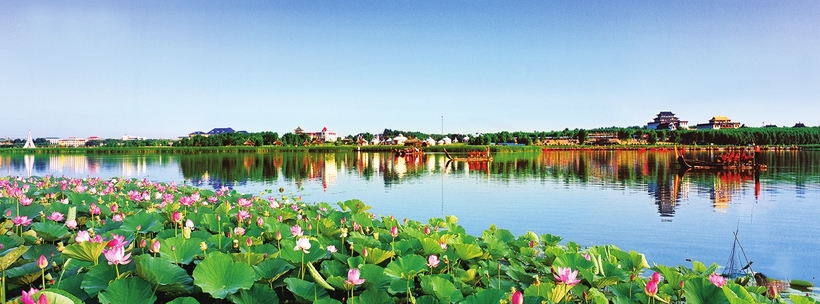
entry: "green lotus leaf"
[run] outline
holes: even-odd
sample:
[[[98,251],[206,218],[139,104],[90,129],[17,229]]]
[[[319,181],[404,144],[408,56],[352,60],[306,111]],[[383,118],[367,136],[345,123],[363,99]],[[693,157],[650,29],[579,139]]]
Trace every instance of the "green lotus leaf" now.
[[[85,303],[73,295],[63,290],[55,289],[47,289],[36,293],[32,294],[32,299],[39,299],[41,294],[44,295],[47,300],[47,303],[52,304],[80,304]]]
[[[96,296],[99,292],[108,288],[110,282],[116,279],[117,276],[115,267],[107,264],[100,264],[90,269],[86,274],[80,286],[88,295],[92,297]]]
[[[92,262],[96,263],[99,259],[102,252],[105,247],[105,243],[99,243],[87,241],[77,244],[77,243],[66,246],[62,253],[63,256],[84,261]]]
[[[704,304],[708,303],[713,304],[719,304],[730,303],[722,290],[713,284],[706,278],[698,277],[685,281],[684,292],[686,298],[686,302],[690,304]]]
[[[756,303],[755,300],[744,287],[736,284],[727,284],[722,290],[727,298],[731,304]]]
[[[367,248],[368,254],[365,258],[365,262],[368,264],[379,264],[388,259],[396,255],[391,251],[385,250],[378,248]]]
[[[409,255],[407,256],[402,256],[391,262],[385,267],[384,273],[392,277],[409,280],[415,277],[419,273],[427,269],[426,263],[426,259],[417,255]]]
[[[0,257],[0,271],[5,271],[10,266],[18,260],[30,247],[26,246],[21,246],[7,252],[4,256]]]
[[[30,219],[35,219],[39,218],[41,212],[45,212],[45,208],[43,205],[39,204],[31,204],[33,205],[25,206],[20,206],[19,211],[20,209],[20,213],[19,216],[26,216]],[[12,210],[14,215],[15,213],[16,215],[16,208],[14,208],[10,210]]]
[[[7,255],[10,252],[19,248],[19,246],[24,244],[24,240],[18,236],[13,234],[12,236],[6,235],[0,235],[0,250],[0,257]]]
[[[285,274],[296,267],[294,266],[283,259],[279,258],[271,258],[263,261],[262,262],[252,266],[253,270],[255,271],[257,276],[267,280],[275,280]]]
[[[203,240],[195,238],[186,239],[182,237],[172,237],[160,241],[161,243],[160,250],[160,254],[164,257],[172,261],[185,265],[190,264],[197,255],[202,253],[200,248],[200,244]]]
[[[317,261],[323,258],[327,255],[326,250],[321,249],[319,243],[314,240],[310,240],[311,246],[308,253],[305,253],[301,250],[293,250],[295,247],[295,241],[291,239],[281,241],[282,250],[280,252],[280,257],[297,265],[303,262],[308,263]]]
[[[820,303],[820,301],[814,299],[808,296],[805,296],[797,294],[790,294],[789,297],[793,304],[813,304]]]
[[[40,277],[40,269],[34,261],[27,263],[9,269],[5,271],[6,277],[11,278],[20,277],[28,275],[35,275],[35,277]],[[23,281],[27,281],[24,278]]]
[[[54,287],[67,292],[83,301],[87,300],[90,296],[80,287],[86,273],[80,273],[78,274],[69,276],[67,275],[60,279]]]
[[[69,232],[65,225],[57,224],[50,222],[38,222],[31,225],[31,229],[37,232],[38,235],[46,241],[51,242],[56,241],[61,239],[69,234]]]
[[[499,303],[503,300],[509,299],[508,298],[507,294],[503,291],[496,289],[485,289],[475,294],[468,297],[461,303],[466,304],[472,304],[495,303]]]
[[[104,304],[110,303],[123,304],[151,304],[155,302],[157,298],[152,289],[150,284],[144,280],[138,277],[130,277],[116,280],[109,285],[107,289],[99,294],[99,301]]]
[[[372,208],[361,201],[356,199],[351,199],[353,200],[348,200],[342,203],[342,202],[338,203],[338,204],[342,209],[344,211],[351,210],[353,214],[358,214],[370,209]]]
[[[145,234],[151,232],[155,233],[161,231],[164,225],[164,218],[157,213],[139,212],[139,213],[132,215],[126,217],[122,224],[121,229],[131,233],[140,233]]]
[[[424,254],[430,256],[428,255],[440,254],[444,251],[442,249],[438,239],[428,237],[420,240],[421,244],[422,245]]]
[[[182,297],[180,298],[175,298],[175,299],[171,301],[166,303],[167,304],[199,304],[201,303],[194,298],[190,297]]]
[[[274,304],[279,303],[279,299],[277,293],[266,285],[262,284],[254,284],[250,290],[241,290],[237,293],[229,296],[230,300],[234,303],[239,304]]]
[[[313,304],[341,304],[343,303],[338,300],[329,297],[327,298],[320,299],[318,300],[313,302]]]
[[[388,291],[391,295],[404,294],[408,293],[408,284],[411,290],[415,288],[414,283],[409,280],[399,279],[394,279],[390,281],[390,285]]]
[[[427,294],[431,294],[441,300],[448,302],[458,302],[464,297],[459,290],[457,290],[453,283],[449,280],[438,276],[423,276],[421,279],[421,286],[423,291]]]
[[[235,261],[244,262],[252,266],[257,264],[265,260],[265,254],[260,253],[246,252],[242,252],[240,253],[232,253],[231,255]]]
[[[178,295],[191,293],[193,290],[193,280],[184,269],[176,265],[171,261],[164,257],[153,257],[149,255],[140,255],[134,258],[135,264],[135,271],[136,275],[144,279],[158,291]]]
[[[388,293],[381,289],[370,288],[366,290],[360,294],[356,300],[361,303],[376,304],[391,304],[395,302]]]
[[[346,276],[349,268],[344,264],[337,260],[326,260],[321,263],[320,271],[323,275],[327,277],[334,276]],[[357,268],[358,267],[352,267]]]
[[[373,227],[373,221],[369,216],[367,213],[356,213],[352,215],[352,221],[353,221],[359,224],[360,226],[365,227]]]
[[[457,255],[461,260],[469,260],[483,256],[483,253],[480,247],[470,244],[452,244],[453,248],[454,248]]]
[[[329,295],[325,289],[313,283],[296,278],[287,278],[283,281],[285,281],[288,290],[292,292],[297,298],[303,301],[314,302],[320,299],[327,298]]]
[[[213,298],[224,299],[228,295],[236,292],[241,289],[250,289],[256,279],[256,274],[251,266],[245,263],[234,261],[229,254],[218,252],[211,252],[204,260],[197,265],[193,272],[194,284],[200,287],[205,292],[209,293]]]
[[[365,283],[362,286],[366,289],[379,289],[383,290],[387,289],[390,285],[392,278],[384,273],[384,268],[377,265],[371,264],[366,264],[359,267],[360,273],[361,278],[365,279]]]

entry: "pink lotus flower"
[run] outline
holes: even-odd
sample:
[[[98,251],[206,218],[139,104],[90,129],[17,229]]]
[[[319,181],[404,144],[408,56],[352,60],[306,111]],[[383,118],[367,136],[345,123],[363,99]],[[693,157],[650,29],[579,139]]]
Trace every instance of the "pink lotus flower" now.
[[[57,222],[61,221],[64,219],[64,215],[61,213],[56,211],[47,217],[47,219]]]
[[[398,236],[398,230],[396,226],[392,226],[394,227],[391,227],[390,232],[391,236],[394,238]]]
[[[110,211],[113,213],[117,213],[118,211],[118,204],[114,203],[116,204],[111,205],[110,207]]]
[[[302,250],[305,253],[309,253],[309,249],[311,248],[311,244],[308,238],[306,237],[302,237],[296,242],[296,246],[294,247],[294,251]]]
[[[724,277],[720,275],[716,274],[713,274],[709,276],[709,281],[719,288],[721,288],[727,281],[728,280]]]
[[[517,291],[514,291],[511,297],[511,304],[523,304],[523,296],[522,292],[515,290]]]
[[[233,232],[235,236],[236,235],[240,235],[240,236],[245,234],[246,230],[244,228],[240,227],[235,227]]]
[[[122,213],[118,213],[120,214],[115,214],[113,215],[111,220],[115,222],[122,222],[124,220],[123,215]]]
[[[327,251],[331,253],[336,253],[337,251],[336,247],[333,245],[328,245],[327,247]]]
[[[302,236],[303,234],[303,232],[301,226],[297,225],[295,225],[290,228],[290,231],[293,236]]]
[[[242,221],[251,217],[250,213],[246,210],[239,210],[237,214],[237,218],[238,222],[242,222]]]
[[[194,228],[194,224],[192,220],[191,219],[187,219],[185,224],[185,228],[186,227],[190,229],[193,229]]]
[[[33,201],[33,199],[31,198],[25,197],[27,196],[23,196],[19,198],[20,202],[20,205],[25,206],[30,206]]]
[[[436,255],[431,255],[428,257],[428,261],[427,266],[431,268],[435,268],[439,266],[440,261]]]
[[[364,283],[365,279],[360,278],[360,272],[358,269],[354,268],[349,270],[347,280],[344,281],[345,284],[352,287],[353,286],[360,285]]]
[[[573,286],[581,281],[576,279],[578,272],[577,270],[573,271],[570,267],[562,268],[564,267],[557,267],[554,276],[557,282],[567,284],[565,285]]]
[[[17,216],[13,218],[12,221],[15,226],[28,226],[32,224],[32,219],[30,219],[26,216]]]
[[[76,220],[67,220],[65,226],[70,229],[75,229],[77,227],[77,223]]]
[[[118,247],[122,247],[126,245],[126,243],[124,239],[124,236],[120,235],[112,234],[112,239],[108,242],[106,246],[110,248]]]
[[[79,244],[87,241],[90,241],[91,238],[88,232],[89,231],[79,231],[77,234],[76,238],[75,236],[75,242]]]
[[[130,258],[132,253],[125,254],[124,247],[122,246],[118,246],[111,249],[104,251],[105,258],[108,260],[108,265],[114,265],[116,264],[125,265],[131,262]]]
[[[90,214],[93,215],[100,215],[101,211],[101,209],[94,203],[92,203],[89,209]]]
[[[264,225],[264,221],[262,217],[257,217],[256,223],[258,227],[259,225],[260,227]]]
[[[252,206],[252,201],[244,198],[239,198],[237,202],[237,205],[241,207],[248,208]]]
[[[585,260],[589,261],[591,260],[591,256],[589,254],[585,253],[582,254],[582,255],[585,259]]]
[[[22,291],[22,296],[21,294],[20,301],[24,304],[49,304],[48,300],[45,295],[41,293],[36,303],[31,296],[40,290],[34,289],[36,288],[31,288],[27,293],[24,289],[24,291]]]
[[[182,219],[182,214],[178,211],[174,211],[172,214],[172,221],[175,223],[180,223]]]

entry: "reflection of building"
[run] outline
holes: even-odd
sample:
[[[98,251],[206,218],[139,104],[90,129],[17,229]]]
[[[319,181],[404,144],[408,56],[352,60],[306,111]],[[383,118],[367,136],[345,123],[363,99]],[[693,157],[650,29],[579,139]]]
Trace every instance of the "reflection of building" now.
[[[714,130],[730,128],[739,128],[742,124],[739,122],[732,122],[728,117],[724,116],[715,116],[710,119],[708,123],[701,124],[697,124],[696,127],[699,130],[710,130],[714,129]]]
[[[658,114],[655,119],[647,124],[646,129],[661,130],[667,130],[688,129],[688,121],[683,121],[676,117],[675,114],[669,111],[663,111]]]
[[[88,158],[84,155],[71,155],[62,154],[58,155],[51,155],[48,163],[49,168],[48,168],[50,172],[65,173],[67,170],[69,174],[79,173],[83,173],[87,171],[88,165]]]

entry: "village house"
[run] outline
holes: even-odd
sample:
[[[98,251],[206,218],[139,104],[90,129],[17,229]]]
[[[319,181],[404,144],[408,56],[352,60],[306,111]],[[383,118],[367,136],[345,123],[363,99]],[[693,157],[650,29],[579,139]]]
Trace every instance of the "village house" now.
[[[301,127],[297,126],[295,130],[294,128],[294,133],[298,135],[303,134],[307,134],[311,140],[317,140],[324,142],[333,142],[337,141],[338,137],[335,132],[329,130],[325,127],[319,132],[305,132]]]

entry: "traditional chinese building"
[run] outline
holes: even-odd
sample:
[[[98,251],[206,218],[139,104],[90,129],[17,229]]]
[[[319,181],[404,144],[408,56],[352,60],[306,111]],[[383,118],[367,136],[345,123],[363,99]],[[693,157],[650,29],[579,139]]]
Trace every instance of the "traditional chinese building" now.
[[[699,130],[714,130],[730,128],[739,128],[742,124],[739,122],[732,122],[728,117],[724,116],[715,116],[710,119],[708,123],[701,124],[697,124],[696,127]]]
[[[667,130],[688,129],[688,121],[682,120],[675,116],[675,114],[669,111],[662,111],[651,121],[647,124],[646,128],[653,130]]]

